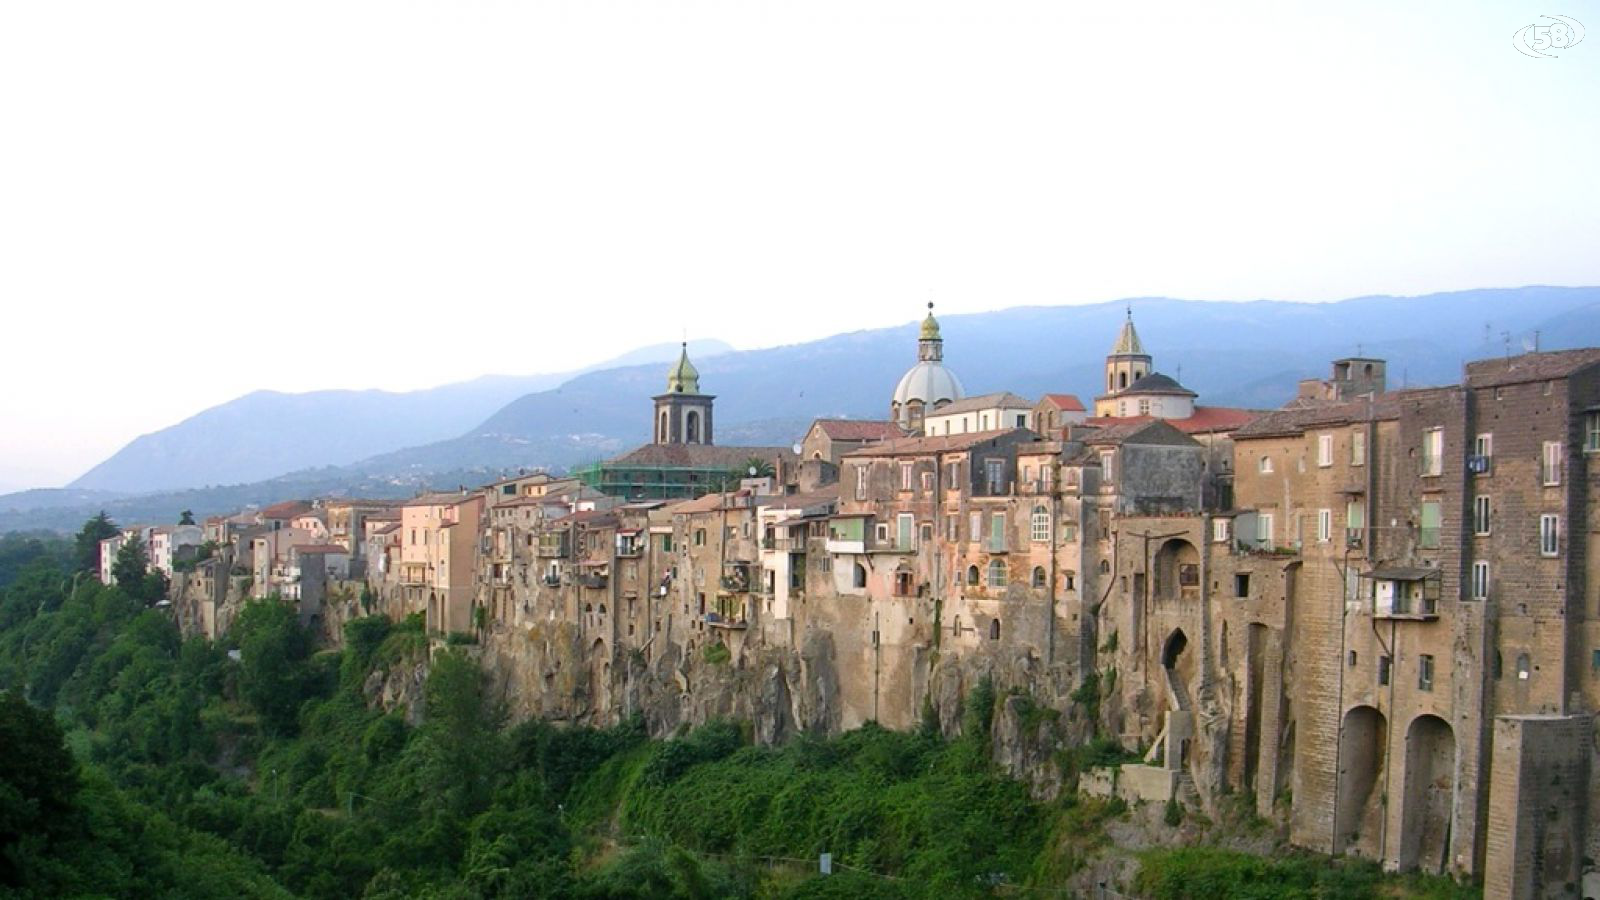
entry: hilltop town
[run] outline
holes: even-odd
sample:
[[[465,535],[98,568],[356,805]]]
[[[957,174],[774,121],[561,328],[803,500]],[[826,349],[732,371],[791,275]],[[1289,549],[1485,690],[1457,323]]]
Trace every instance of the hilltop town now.
[[[649,411],[653,441],[624,455],[564,474],[533,470],[486,485],[392,501],[310,498],[179,525],[127,529],[101,543],[101,579],[110,583],[120,548],[136,536],[171,583],[169,602],[185,632],[218,638],[250,600],[278,597],[331,643],[358,616],[419,617],[436,644],[469,645],[518,716],[602,726],[640,714],[653,735],[727,716],[749,720],[762,743],[877,724],[959,731],[963,698],[984,678],[1005,694],[996,721],[997,760],[1041,797],[1067,790],[1213,811],[1239,797],[1261,817],[1284,823],[1295,846],[1379,860],[1387,868],[1478,877],[1491,897],[1539,897],[1592,881],[1587,860],[1600,857],[1600,814],[1588,789],[1594,758],[1591,711],[1600,707],[1600,576],[1585,543],[1600,513],[1593,467],[1600,458],[1600,349],[1520,354],[1468,363],[1457,385],[1390,391],[1384,359],[1344,357],[1272,411],[1213,407],[1158,368],[1129,317],[1113,340],[1097,395],[964,394],[931,309],[918,334],[914,365],[889,387],[884,421],[818,419],[792,447],[730,447],[715,443],[714,398],[684,350]],[[1139,756],[1065,781],[1055,751],[1100,737]],[[367,686],[380,702],[404,705],[418,682],[400,677]]]

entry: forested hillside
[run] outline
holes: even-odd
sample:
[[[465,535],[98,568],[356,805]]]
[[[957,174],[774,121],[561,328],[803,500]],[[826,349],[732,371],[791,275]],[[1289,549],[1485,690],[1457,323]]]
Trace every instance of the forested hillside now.
[[[1275,846],[1259,822],[1208,823],[1180,808],[1141,810],[1071,798],[1040,804],[990,764],[987,733],[997,698],[983,687],[968,698],[962,738],[893,733],[871,726],[833,738],[803,738],[778,749],[752,746],[740,722],[717,722],[667,742],[648,740],[638,721],[606,731],[504,721],[467,646],[434,647],[417,716],[372,707],[364,689],[375,671],[418,666],[430,655],[419,621],[354,620],[342,651],[318,651],[287,606],[268,600],[247,608],[226,645],[181,637],[166,611],[77,571],[66,542],[10,537],[0,539],[0,845],[0,894],[221,897],[853,897],[1064,896],[1089,865],[1100,865],[1128,891],[1151,897],[1471,897],[1451,882],[1385,879],[1373,866],[1294,856],[1270,860],[1204,845],[1180,850],[1122,847],[1127,834],[1154,834],[1148,845],[1213,843],[1235,832]],[[1087,747],[1058,761],[1069,771],[1092,760]],[[835,875],[816,875],[821,852],[834,854]]]

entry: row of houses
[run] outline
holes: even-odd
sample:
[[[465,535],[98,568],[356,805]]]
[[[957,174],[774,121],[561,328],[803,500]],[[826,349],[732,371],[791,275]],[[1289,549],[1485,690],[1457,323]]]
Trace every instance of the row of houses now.
[[[251,593],[296,599],[307,618],[327,615],[328,584],[357,582],[389,616],[421,614],[433,635],[470,635],[526,714],[601,724],[641,711],[658,727],[749,703],[769,739],[796,729],[842,730],[869,721],[911,729],[931,712],[953,728],[960,694],[984,674],[1071,718],[1090,689],[1096,720],[1079,724],[1146,751],[1143,762],[1085,777],[1083,790],[1214,808],[1231,794],[1285,824],[1295,845],[1411,869],[1479,877],[1494,897],[1595,896],[1600,814],[1590,787],[1600,686],[1600,553],[1588,552],[1600,529],[1594,468],[1600,458],[1600,349],[1537,353],[1469,363],[1456,386],[1389,391],[1382,359],[1343,358],[1275,411],[1212,407],[1154,366],[1129,317],[1106,360],[1106,391],[1087,405],[1068,393],[967,395],[945,364],[941,331],[931,312],[919,333],[917,363],[894,389],[887,421],[818,420],[793,448],[715,446],[711,402],[685,353],[654,402],[651,445],[564,478],[541,472],[393,504],[326,503],[218,523],[218,538],[250,559]],[[323,555],[320,596],[312,598],[306,560]],[[714,659],[748,680],[718,675]]]

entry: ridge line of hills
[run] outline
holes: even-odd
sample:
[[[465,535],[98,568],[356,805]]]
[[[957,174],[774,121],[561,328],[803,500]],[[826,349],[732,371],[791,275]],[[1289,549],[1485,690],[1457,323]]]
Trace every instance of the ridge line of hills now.
[[[1458,379],[1465,360],[1526,350],[1538,332],[1542,349],[1600,345],[1600,287],[1531,287],[1450,292],[1409,298],[1370,296],[1329,303],[1210,302],[1149,298],[1075,306],[1037,306],[940,316],[948,365],[961,377],[970,395],[1006,390],[1034,398],[1045,392],[1070,392],[1090,401],[1128,303],[1157,370],[1176,378],[1210,404],[1274,409],[1292,397],[1298,379],[1325,376],[1329,360],[1358,353],[1387,358],[1392,386],[1450,383]],[[0,496],[0,531],[35,529],[72,530],[101,507],[122,521],[167,521],[186,508],[201,516],[298,496],[337,495],[405,498],[421,488],[479,483],[523,467],[568,468],[625,451],[649,439],[650,397],[662,389],[665,367],[658,361],[591,369],[516,397],[452,434],[408,415],[399,421],[400,437],[374,453],[318,460],[273,477],[220,479],[208,486],[166,485],[157,490],[97,490],[87,484]],[[894,327],[853,331],[814,341],[746,351],[690,344],[704,390],[717,396],[716,442],[723,445],[793,443],[815,417],[883,418],[897,378],[915,361],[916,322]],[[292,422],[221,432],[210,440],[211,447],[248,447],[264,431],[289,443],[333,426]],[[182,428],[198,417],[132,443],[123,453],[147,439],[186,440]],[[368,412],[366,420],[346,415],[338,427],[383,416]]]

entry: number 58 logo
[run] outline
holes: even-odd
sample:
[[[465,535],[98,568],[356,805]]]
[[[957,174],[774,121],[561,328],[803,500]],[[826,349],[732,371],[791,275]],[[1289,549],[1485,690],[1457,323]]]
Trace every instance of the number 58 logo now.
[[[1584,32],[1583,25],[1570,17],[1544,15],[1542,19],[1550,20],[1551,24],[1529,24],[1513,33],[1513,47],[1525,55],[1538,58],[1554,58],[1559,55],[1553,51],[1569,49],[1583,40]]]

